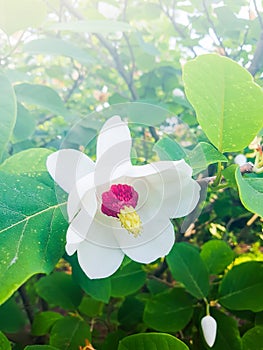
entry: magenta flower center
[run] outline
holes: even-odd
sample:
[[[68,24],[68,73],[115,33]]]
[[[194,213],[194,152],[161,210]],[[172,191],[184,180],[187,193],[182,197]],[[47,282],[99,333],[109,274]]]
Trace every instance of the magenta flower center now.
[[[102,201],[101,210],[105,215],[114,217],[118,217],[118,214],[120,214],[121,209],[124,209],[124,207],[131,207],[135,208],[137,204],[138,200],[138,194],[132,186],[125,184],[118,184],[111,186],[109,191],[104,192],[102,195]]]

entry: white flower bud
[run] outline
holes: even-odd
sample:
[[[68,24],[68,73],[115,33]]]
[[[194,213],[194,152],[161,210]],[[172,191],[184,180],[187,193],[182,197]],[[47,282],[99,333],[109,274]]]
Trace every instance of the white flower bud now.
[[[205,340],[209,347],[212,347],[214,344],[216,337],[217,329],[217,325],[216,321],[212,316],[208,315],[204,317],[203,317],[201,321],[201,325],[204,337]]]
[[[239,164],[237,165],[241,166],[247,163],[247,159],[245,155],[243,154],[238,154],[234,159],[235,164]]]

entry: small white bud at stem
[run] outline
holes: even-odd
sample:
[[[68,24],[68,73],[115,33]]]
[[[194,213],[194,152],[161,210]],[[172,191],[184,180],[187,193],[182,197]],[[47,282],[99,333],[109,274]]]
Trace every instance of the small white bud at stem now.
[[[209,347],[212,347],[214,344],[216,338],[217,328],[217,323],[215,319],[212,316],[208,315],[204,317],[203,317],[201,321],[201,325],[204,337],[205,340]]]

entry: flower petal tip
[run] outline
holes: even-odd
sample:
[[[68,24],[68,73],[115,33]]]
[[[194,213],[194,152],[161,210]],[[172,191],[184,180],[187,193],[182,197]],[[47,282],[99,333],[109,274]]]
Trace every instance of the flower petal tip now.
[[[201,321],[201,326],[203,333],[204,338],[209,347],[213,347],[213,346],[215,342],[217,330],[217,323],[215,319],[212,316],[208,315],[204,317],[203,317]]]

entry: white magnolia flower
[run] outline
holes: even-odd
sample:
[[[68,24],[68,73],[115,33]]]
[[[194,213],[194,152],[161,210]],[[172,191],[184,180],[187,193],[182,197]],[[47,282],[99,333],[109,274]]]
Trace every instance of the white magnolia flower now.
[[[201,323],[202,330],[203,332],[204,338],[209,347],[211,347],[214,345],[216,337],[217,331],[217,323],[215,319],[211,316],[210,315],[206,315],[206,316],[202,318]]]
[[[132,166],[130,159],[130,154],[132,142],[128,126],[118,116],[114,116],[105,123],[99,134],[97,144],[97,159],[96,164],[86,155],[78,151],[70,149],[64,149],[51,154],[47,160],[47,167],[52,177],[65,191],[69,193],[67,209],[70,224],[67,233],[66,253],[72,255],[77,251],[78,260],[81,267],[89,278],[101,278],[109,276],[115,272],[121,264],[125,254],[133,260],[142,263],[149,263],[168,254],[174,243],[174,230],[169,218],[175,218],[187,215],[195,208],[199,199],[199,185],[191,178],[192,170],[184,161],[162,161],[140,166]]]

